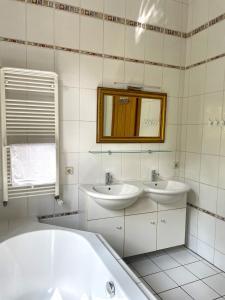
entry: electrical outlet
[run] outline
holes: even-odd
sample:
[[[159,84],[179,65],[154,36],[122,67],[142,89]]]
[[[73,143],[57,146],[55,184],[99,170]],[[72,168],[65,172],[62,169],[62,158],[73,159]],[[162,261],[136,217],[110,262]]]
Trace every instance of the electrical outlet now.
[[[74,168],[72,167],[65,167],[65,171],[66,175],[73,175],[74,173]]]

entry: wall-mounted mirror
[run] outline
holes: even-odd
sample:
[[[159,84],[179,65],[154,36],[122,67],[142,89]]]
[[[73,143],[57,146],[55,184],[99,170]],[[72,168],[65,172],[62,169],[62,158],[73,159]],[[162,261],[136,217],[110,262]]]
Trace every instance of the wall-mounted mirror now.
[[[164,142],[165,134],[166,104],[167,94],[151,92],[121,89],[105,88],[98,87],[98,101],[97,124],[97,143],[159,143]]]

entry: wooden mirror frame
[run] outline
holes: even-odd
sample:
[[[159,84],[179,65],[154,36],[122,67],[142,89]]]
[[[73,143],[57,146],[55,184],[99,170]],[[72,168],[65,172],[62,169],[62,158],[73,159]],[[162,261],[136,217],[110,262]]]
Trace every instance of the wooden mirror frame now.
[[[97,92],[97,129],[96,142],[99,143],[163,143],[165,139],[165,131],[166,113],[167,93],[161,93],[144,91],[125,89],[118,89],[110,88],[98,87]],[[104,95],[127,96],[158,99],[161,101],[160,116],[160,133],[158,137],[120,137],[104,136]]]

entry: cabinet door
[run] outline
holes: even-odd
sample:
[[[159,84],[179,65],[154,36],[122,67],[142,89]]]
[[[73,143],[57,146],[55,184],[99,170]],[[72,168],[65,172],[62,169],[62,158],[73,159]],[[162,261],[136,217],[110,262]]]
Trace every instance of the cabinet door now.
[[[158,217],[157,238],[157,250],[175,246],[181,245],[185,243],[185,234],[186,214],[186,210],[185,208],[183,209],[179,209],[166,211],[162,211],[158,213]]]
[[[125,237],[124,252],[124,256],[130,256],[150,252],[156,250],[156,233],[157,217],[157,213],[149,213],[147,214],[141,214],[137,215],[125,216]]]
[[[123,256],[124,233],[124,218],[122,217],[115,217],[117,218],[97,219],[99,220],[88,221],[88,231],[89,231],[102,234],[102,235],[117,252],[120,256]]]

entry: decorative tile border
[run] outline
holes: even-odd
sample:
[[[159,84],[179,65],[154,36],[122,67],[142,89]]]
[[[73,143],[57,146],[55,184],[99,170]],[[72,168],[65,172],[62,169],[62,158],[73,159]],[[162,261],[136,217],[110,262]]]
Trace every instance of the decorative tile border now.
[[[24,2],[28,2],[26,3],[50,8],[54,8],[58,10],[62,10],[71,13],[79,14],[83,16],[87,16],[107,21],[125,25],[133,27],[137,27],[156,32],[174,36],[184,38],[186,34],[180,31],[175,30],[171,30],[171,29],[153,25],[146,23],[142,23],[137,21],[131,20],[108,14],[104,14],[104,13],[87,9],[82,8],[80,7],[69,5],[60,2],[56,2],[49,0],[16,0],[14,1]]]
[[[199,32],[203,31],[212,26],[224,20],[225,20],[225,13],[224,13],[187,33],[162,27],[136,21],[123,18],[116,16],[111,15],[100,12],[87,9],[59,2],[55,2],[51,0],[14,0],[20,2],[26,2],[26,3],[52,8],[59,10],[67,11],[68,12],[96,18],[120,24],[123,24],[134,27],[139,27],[147,30],[154,31],[160,33],[165,33],[165,34],[182,38],[189,38],[194,35],[198,34]]]
[[[13,43],[25,45],[51,49],[82,54],[82,55],[86,55],[109,59],[118,60],[128,62],[144,64],[158,66],[176,69],[180,70],[184,70],[186,68],[185,67],[174,65],[161,63],[145,60],[141,60],[129,58],[125,58],[123,57],[94,52],[83,50],[76,49],[58,46],[51,45],[49,44],[45,44],[34,42],[27,41],[16,39],[10,38],[0,37],[0,41]]]
[[[188,38],[199,33],[199,32],[203,31],[212,26],[224,20],[225,20],[225,13],[224,13],[219,16],[209,21],[195,29],[185,34],[185,38]]]
[[[225,222],[225,217],[223,217],[215,213],[213,213],[207,210],[201,208],[193,204],[189,203],[187,203],[188,206],[194,208],[199,211],[203,212],[211,216],[216,218],[217,219],[221,220]]]
[[[38,217],[38,220],[41,221],[47,219],[58,217],[62,217],[67,216],[74,215],[78,214],[78,211],[72,211],[70,212],[58,213],[47,215],[45,215]]]

